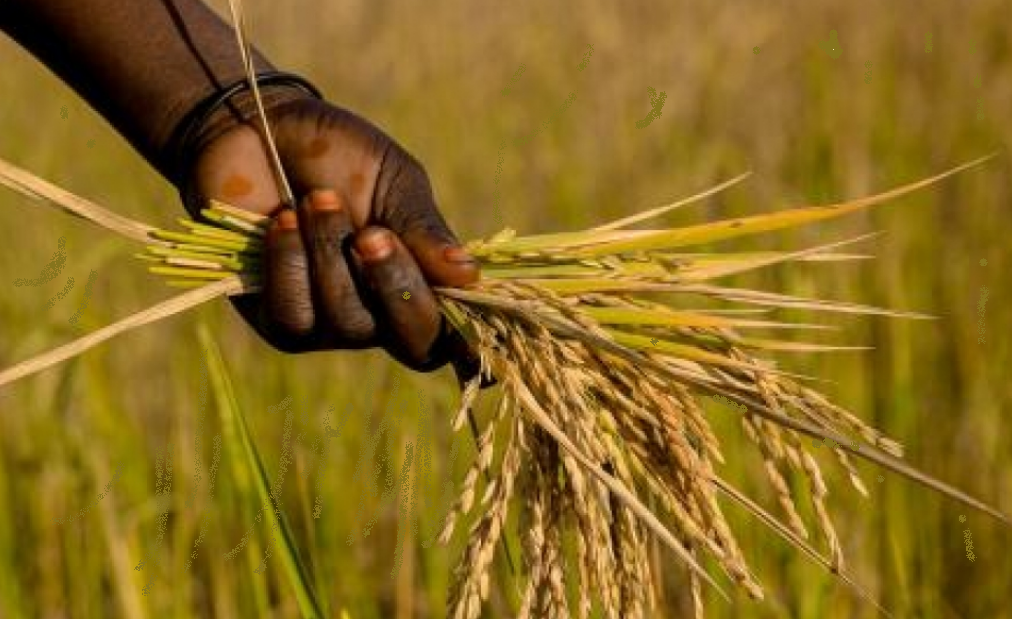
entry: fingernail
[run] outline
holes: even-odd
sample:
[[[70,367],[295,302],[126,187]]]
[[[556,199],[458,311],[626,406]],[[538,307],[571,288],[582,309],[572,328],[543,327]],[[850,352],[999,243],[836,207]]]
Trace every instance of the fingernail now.
[[[310,201],[315,211],[341,211],[342,205],[338,193],[333,190],[328,189],[324,190],[314,190],[310,195]]]
[[[466,264],[476,262],[475,258],[468,253],[463,247],[452,245],[446,247],[443,251],[443,256],[446,261],[459,264]]]
[[[296,214],[290,209],[284,209],[278,216],[277,220],[279,228],[282,230],[295,230],[298,226],[298,222]]]
[[[392,253],[393,249],[393,244],[386,234],[379,232],[371,232],[360,236],[359,240],[356,243],[356,248],[364,260],[373,261],[384,259]]]

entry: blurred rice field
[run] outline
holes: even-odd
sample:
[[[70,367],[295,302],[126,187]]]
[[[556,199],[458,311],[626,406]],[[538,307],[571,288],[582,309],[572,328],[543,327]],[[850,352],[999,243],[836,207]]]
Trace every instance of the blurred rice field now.
[[[508,224],[526,233],[573,229],[673,200],[749,169],[753,178],[718,198],[667,217],[671,225],[850,198],[911,181],[995,150],[1000,157],[940,185],[844,220],[742,245],[797,248],[876,230],[887,232],[860,248],[876,258],[852,264],[802,263],[728,280],[729,284],[928,313],[934,321],[816,316],[840,329],[825,341],[874,346],[874,351],[786,357],[787,369],[825,378],[827,394],[907,445],[909,462],[1012,514],[1012,436],[1009,338],[1012,207],[1012,1],[956,2],[669,2],[511,3],[291,0],[247,3],[255,41],[279,67],[304,74],[340,104],[376,122],[426,165],[444,213],[463,239],[490,234]],[[442,617],[450,571],[463,543],[423,548],[421,533],[409,533],[399,571],[391,577],[397,541],[412,525],[398,521],[397,493],[379,496],[366,476],[350,483],[358,455],[384,419],[389,425],[376,458],[398,479],[406,448],[434,418],[434,475],[416,492],[437,495],[449,479],[459,480],[475,449],[468,433],[450,435],[447,416],[458,397],[452,371],[416,375],[375,351],[290,356],[268,349],[223,300],[99,347],[79,359],[0,390],[0,497],[8,516],[0,520],[0,617],[299,617],[298,605],[277,553],[255,574],[274,533],[261,524],[238,557],[226,561],[261,505],[242,457],[223,447],[213,499],[198,491],[191,507],[204,359],[195,333],[198,320],[209,325],[270,478],[278,473],[284,417],[267,409],[291,396],[297,436],[280,503],[329,617],[346,608],[353,619]],[[895,617],[983,618],[1012,617],[1012,531],[920,487],[862,466],[871,487],[865,500],[838,475],[830,477],[831,505],[854,575]],[[132,257],[137,247],[5,191],[0,194],[0,223],[9,241],[0,245],[0,364],[2,368],[174,294]],[[5,38],[0,41],[0,156],[130,217],[165,227],[183,212],[171,188],[61,82]],[[877,612],[735,508],[727,508],[740,541],[769,595],[763,603],[706,594],[709,618],[871,618]],[[712,419],[729,453],[726,476],[774,509],[756,457],[734,458],[744,438],[727,405],[711,400]],[[667,617],[690,616],[686,572],[670,554],[659,553]],[[515,598],[508,565],[500,555],[487,617],[509,617]],[[14,287],[14,279],[37,277],[62,236],[69,260],[59,276],[37,287]],[[213,435],[224,433],[211,397],[199,442],[205,485]],[[325,463],[311,449],[328,415],[346,422]],[[43,311],[70,276],[83,283],[94,268],[94,287],[75,327],[68,321],[85,302],[83,285]],[[156,457],[171,452],[175,480],[165,500],[156,497]],[[648,87],[667,94],[660,116],[640,130],[635,123],[650,112]],[[443,514],[417,509],[419,531],[431,536]],[[499,149],[504,143],[499,206],[491,210]],[[188,572],[184,567],[205,516],[208,531]],[[168,507],[165,540],[157,545],[158,515]],[[965,556],[963,530],[971,531],[975,562]],[[838,58],[826,52],[831,29],[838,33]],[[317,482],[323,489],[319,520],[312,517]],[[595,48],[584,71],[577,70],[589,44]],[[96,503],[120,464],[123,472]]]

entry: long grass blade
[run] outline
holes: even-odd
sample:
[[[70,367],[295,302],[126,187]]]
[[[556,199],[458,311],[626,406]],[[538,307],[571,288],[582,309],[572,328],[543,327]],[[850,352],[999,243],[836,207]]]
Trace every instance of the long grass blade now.
[[[706,314],[706,311],[679,311],[655,308],[601,307],[581,305],[579,310],[603,325],[624,325],[648,327],[653,326],[674,328],[683,327],[742,328],[770,328],[832,330],[837,328],[827,325],[739,319]]]
[[[665,289],[666,291],[709,296],[731,301],[765,306],[854,314],[865,314],[914,319],[934,319],[934,316],[911,312],[896,311],[844,302],[793,296],[754,290],[706,285],[689,284],[672,286]]]
[[[957,166],[934,176],[877,194],[841,203],[812,207],[804,207],[778,212],[725,220],[670,230],[654,232],[649,237],[598,243],[584,249],[574,250],[574,254],[581,257],[593,257],[626,252],[645,251],[721,241],[739,237],[800,226],[845,215],[889,200],[925,187],[983,162],[996,155],[988,155]]]
[[[0,387],[79,355],[91,348],[115,336],[167,318],[197,306],[220,296],[241,293],[245,286],[238,276],[231,276],[227,279],[203,286],[199,289],[181,294],[118,321],[81,337],[75,340],[15,365],[0,372]]]
[[[668,205],[658,207],[624,218],[603,224],[591,229],[595,231],[603,231],[623,228],[636,223],[659,216],[674,209],[696,202],[715,194],[740,182],[749,177],[753,172],[747,171],[735,177],[701,192]]]
[[[228,409],[226,417],[234,424],[234,432],[240,437],[247,464],[250,470],[261,501],[266,505],[270,506],[269,489],[270,484],[257,448],[251,436],[244,416],[236,400],[231,381],[228,375],[219,349],[206,326],[201,324],[198,333],[219,406]],[[283,510],[276,515],[273,509],[264,509],[272,529],[279,527],[282,534],[282,541],[280,554],[285,572],[292,587],[302,616],[313,619],[320,619],[324,616],[312,586],[312,580],[299,551],[294,535]]]
[[[800,342],[785,341],[742,337],[739,342],[743,347],[759,349],[771,351],[790,352],[820,352],[843,351],[861,351],[872,350],[874,347],[862,346],[851,346],[829,345]]]
[[[46,203],[50,203],[64,211],[82,218],[131,240],[147,243],[152,241],[150,234],[155,228],[117,214],[57,186],[31,173],[0,158],[0,183],[25,196]]]
[[[764,524],[804,554],[848,585],[854,591],[862,598],[888,617],[894,616],[887,611],[864,589],[860,586],[845,572],[839,569],[828,559],[819,554],[815,549],[788,527],[746,496],[724,480],[718,477],[712,477],[711,482],[722,492],[754,515]]]
[[[728,260],[723,263],[705,265],[700,268],[688,268],[683,272],[679,270],[678,279],[684,281],[700,281],[713,279],[755,270],[764,267],[800,260],[807,256],[821,254],[828,249],[858,242],[880,235],[882,233],[871,233],[853,238],[792,252],[783,252],[765,257],[737,260]]]

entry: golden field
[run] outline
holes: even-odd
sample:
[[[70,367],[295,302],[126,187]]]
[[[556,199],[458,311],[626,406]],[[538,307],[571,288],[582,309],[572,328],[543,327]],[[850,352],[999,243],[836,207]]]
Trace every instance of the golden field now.
[[[1003,378],[1010,359],[1009,232],[1012,228],[1012,2],[938,2],[542,3],[392,2],[292,0],[283,4],[248,2],[254,41],[280,68],[303,74],[331,99],[377,123],[426,165],[443,212],[462,240],[489,235],[509,224],[525,234],[582,228],[685,196],[749,169],[754,176],[728,192],[664,218],[673,225],[853,198],[905,183],[997,150],[999,157],[930,188],[839,221],[720,247],[799,248],[874,231],[886,233],[849,251],[874,254],[867,262],[789,265],[729,279],[729,284],[931,314],[934,321],[805,314],[841,329],[824,341],[874,346],[872,351],[782,356],[786,369],[830,380],[819,389],[905,444],[908,462],[1012,514],[1012,392]],[[415,375],[376,351],[288,356],[266,347],[223,300],[104,344],[73,361],[0,390],[0,499],[9,506],[0,522],[0,617],[300,617],[277,553],[255,574],[274,533],[262,524],[238,558],[226,560],[260,507],[244,458],[225,442],[213,499],[200,492],[190,508],[197,437],[204,469],[211,463],[211,437],[224,432],[210,398],[203,431],[197,436],[204,360],[195,325],[209,324],[260,453],[272,478],[279,468],[284,416],[267,410],[291,396],[298,436],[283,488],[284,511],[329,617],[442,617],[449,574],[464,540],[426,549],[415,536],[392,578],[398,530],[397,494],[379,496],[367,481],[349,482],[377,423],[387,420],[383,469],[399,479],[406,448],[434,418],[434,474],[417,493],[439,494],[448,478],[459,481],[475,447],[466,431],[452,436],[446,418],[459,398],[451,370]],[[829,474],[831,513],[843,538],[851,572],[896,618],[1012,618],[1012,562],[1005,557],[1012,531],[930,491],[862,464],[871,495],[865,500],[837,473]],[[0,247],[0,368],[7,366],[175,294],[131,256],[139,247],[5,191],[0,192],[0,224],[10,240]],[[7,39],[0,39],[0,156],[127,216],[167,229],[183,212],[173,189],[57,79]],[[732,525],[768,595],[761,604],[739,595],[732,606],[707,592],[708,617],[874,617],[877,611],[734,507],[727,508]],[[723,473],[775,511],[755,457],[734,458],[745,439],[727,405],[712,402],[712,419],[730,456]],[[690,616],[686,571],[671,554],[662,553],[666,607],[657,616]],[[488,617],[507,617],[514,595],[506,562],[499,556]],[[311,449],[328,415],[347,420],[326,463]],[[39,274],[63,237],[68,259],[59,276],[38,286],[14,286]],[[170,450],[175,480],[167,499],[156,498],[156,458]],[[643,128],[636,125],[651,110],[648,88],[667,94],[659,116]],[[184,566],[206,515],[207,533],[189,571]],[[440,512],[417,513],[421,532],[438,528]],[[42,310],[70,276],[78,285],[50,309]],[[85,302],[85,281],[94,269],[94,285],[76,327],[68,322]],[[164,543],[156,544],[159,514],[170,505]],[[312,518],[318,480],[324,489],[320,519]],[[122,464],[124,470],[101,501],[94,501]],[[839,55],[826,51],[831,29],[837,32]],[[966,558],[965,529],[971,532],[975,561]],[[142,559],[158,568],[133,570]],[[453,443],[462,456],[449,463]],[[154,575],[148,597],[140,589]]]

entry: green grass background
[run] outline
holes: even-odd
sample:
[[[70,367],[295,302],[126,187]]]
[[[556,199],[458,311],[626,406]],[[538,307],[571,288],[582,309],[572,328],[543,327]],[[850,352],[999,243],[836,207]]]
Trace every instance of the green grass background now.
[[[909,462],[1012,513],[1012,428],[1009,423],[1009,232],[1012,219],[1012,54],[1009,1],[937,2],[535,2],[294,0],[247,3],[255,40],[280,67],[307,75],[335,101],[377,122],[426,165],[443,211],[462,239],[489,234],[508,224],[525,233],[573,229],[673,200],[750,168],[747,184],[665,220],[677,224],[855,197],[922,177],[997,149],[1000,158],[925,191],[844,220],[733,246],[795,248],[881,229],[887,233],[866,247],[876,259],[847,265],[809,264],[770,269],[729,283],[924,312],[938,317],[933,322],[806,315],[844,328],[826,340],[873,345],[872,352],[784,356],[785,367],[829,379],[825,392],[906,444]],[[439,421],[430,489],[460,476],[475,452],[466,431],[454,438],[445,423],[458,394],[450,370],[424,376],[406,371],[377,351],[288,356],[268,349],[222,301],[108,343],[71,362],[0,391],[0,617],[203,617],[298,616],[296,601],[277,554],[255,575],[271,532],[262,523],[242,556],[228,563],[221,557],[238,543],[260,501],[245,481],[246,461],[225,445],[213,499],[202,494],[189,510],[203,356],[195,334],[198,319],[210,325],[268,473],[277,472],[283,417],[265,411],[290,395],[296,411],[294,434],[305,432],[285,479],[282,504],[318,593],[332,613],[345,606],[353,617],[442,617],[448,575],[463,542],[425,550],[414,537],[396,578],[390,576],[398,530],[394,494],[378,501],[350,479],[358,453],[381,417],[392,421],[381,446],[398,476],[407,444],[419,433],[419,411]],[[866,501],[831,472],[831,509],[856,578],[899,618],[1012,617],[1011,530],[918,486],[863,466],[872,495]],[[4,191],[0,201],[0,363],[4,367],[174,294],[131,257],[136,246]],[[0,40],[0,156],[130,217],[165,227],[183,212],[172,189],[67,88],[9,40]],[[707,593],[709,617],[873,617],[875,611],[730,504],[727,510],[747,556],[767,589],[767,601],[729,604]],[[710,403],[729,461],[723,473],[775,512],[758,460],[745,443],[728,406]],[[154,457],[168,445],[175,468],[166,540],[157,549]],[[667,606],[660,616],[687,616],[688,587],[676,557],[662,553],[660,563]],[[329,411],[349,418],[330,460],[322,464],[309,448]],[[36,277],[62,236],[67,239],[67,263],[60,276],[40,287],[13,287],[14,279]],[[44,304],[72,276],[81,284],[96,269],[94,292],[76,328],[67,322],[84,300],[81,285],[47,312]],[[510,574],[500,558],[487,617],[509,617]],[[209,409],[201,440],[205,484],[219,417]],[[121,462],[125,471],[87,516],[59,526],[55,521],[91,504]],[[650,111],[647,87],[668,93],[660,117],[641,130],[634,125]],[[210,527],[189,573],[183,571],[204,514]],[[157,564],[151,596],[139,593],[149,573],[132,569],[141,559]],[[503,144],[502,198],[492,210],[496,163]],[[987,286],[984,341],[977,343],[978,299]],[[311,517],[319,474],[325,490],[321,519]],[[840,55],[834,60],[824,49],[830,30],[837,30]],[[966,560],[962,530],[971,530],[976,562]],[[438,526],[439,513],[420,513],[424,532]],[[455,440],[462,455],[448,472],[448,455]],[[589,43],[595,47],[585,70],[577,70]],[[360,532],[375,514],[378,522],[367,539]]]

